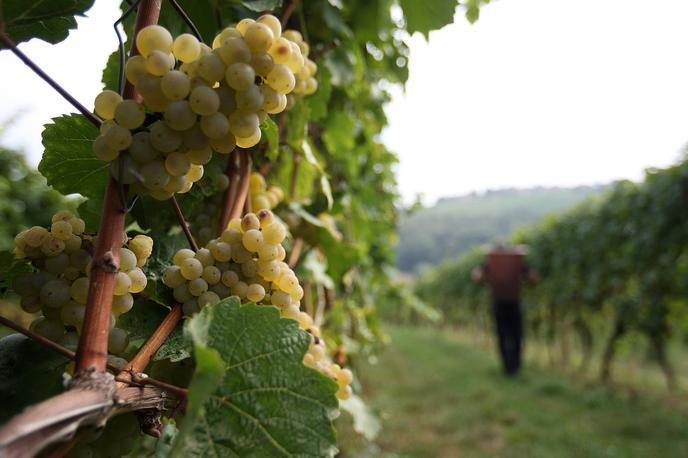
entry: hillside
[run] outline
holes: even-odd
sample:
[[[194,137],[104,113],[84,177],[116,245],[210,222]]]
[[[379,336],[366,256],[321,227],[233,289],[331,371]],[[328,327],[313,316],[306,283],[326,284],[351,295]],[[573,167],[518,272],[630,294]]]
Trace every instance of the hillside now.
[[[555,188],[507,189],[490,191],[458,197],[440,199],[435,206],[421,209],[401,219],[397,251],[398,257],[398,268],[405,272],[414,272],[424,265],[436,265],[445,259],[462,254],[473,246],[507,236],[515,229],[535,222],[544,215],[567,210],[587,197],[600,192],[605,186],[582,186],[573,188]]]

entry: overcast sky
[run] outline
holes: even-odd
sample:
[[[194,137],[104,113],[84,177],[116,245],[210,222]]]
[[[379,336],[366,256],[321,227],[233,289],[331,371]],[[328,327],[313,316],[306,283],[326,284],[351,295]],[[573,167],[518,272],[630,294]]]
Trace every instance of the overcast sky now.
[[[471,26],[458,14],[456,23],[431,34],[429,42],[417,34],[411,40],[410,78],[405,93],[397,91],[387,110],[390,124],[382,139],[400,155],[399,180],[404,200],[410,202],[420,192],[430,204],[439,197],[510,186],[597,184],[621,178],[639,179],[645,167],[667,165],[677,160],[688,136],[688,0],[499,0],[485,7],[477,24]],[[109,53],[117,47],[111,24],[117,17],[117,2],[99,1],[68,40],[55,47],[35,40],[20,47],[88,107],[100,89],[100,74]],[[23,111],[3,135],[3,143],[26,149],[31,164],[37,164],[42,153],[40,134],[43,123],[73,109],[6,51],[0,52],[0,80],[3,84],[0,124]]]

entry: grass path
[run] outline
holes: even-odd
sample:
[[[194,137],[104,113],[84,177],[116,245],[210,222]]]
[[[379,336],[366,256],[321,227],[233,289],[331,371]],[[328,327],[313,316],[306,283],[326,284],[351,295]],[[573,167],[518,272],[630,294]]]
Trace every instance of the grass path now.
[[[598,384],[580,385],[558,372],[527,367],[516,379],[505,379],[499,372],[495,355],[490,351],[472,346],[470,342],[454,334],[433,329],[391,328],[389,332],[393,342],[378,356],[378,363],[359,367],[358,373],[365,389],[364,398],[383,420],[383,430],[373,444],[367,444],[345,426],[340,436],[344,457],[416,457],[420,458],[501,457],[628,457],[659,458],[688,457],[688,412],[672,408],[666,400],[655,400],[645,397],[630,397]]]

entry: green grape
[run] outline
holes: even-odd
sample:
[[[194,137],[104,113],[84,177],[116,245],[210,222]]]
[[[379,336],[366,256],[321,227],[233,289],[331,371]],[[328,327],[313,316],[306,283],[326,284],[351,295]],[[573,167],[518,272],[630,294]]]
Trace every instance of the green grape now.
[[[124,352],[129,344],[129,339],[127,331],[123,329],[114,327],[116,328],[111,329],[108,336],[108,350],[110,353],[118,355],[124,353]]]
[[[256,252],[261,244],[263,243],[263,235],[260,230],[256,229],[249,229],[243,234],[242,239],[242,244],[248,251],[252,252]]]
[[[243,232],[246,232],[253,229],[260,229],[260,221],[257,216],[253,213],[247,213],[240,221],[240,227]]]
[[[230,181],[228,176],[223,174],[220,174],[216,176],[216,183],[217,189],[221,191],[225,190],[229,187]]]
[[[136,256],[133,251],[127,248],[120,248],[120,265],[119,267],[120,271],[126,272],[136,268],[137,264],[137,260]]]
[[[43,318],[39,318],[31,323],[31,329],[36,333],[54,342],[60,341],[64,333],[64,326],[60,321]]]
[[[113,297],[112,308],[112,313],[118,314],[122,314],[126,313],[132,309],[134,302],[133,296],[128,293],[123,295]]]
[[[62,274],[69,266],[69,256],[64,253],[59,254],[59,255],[45,259],[44,265],[44,269],[49,272],[55,275]]]
[[[208,248],[201,248],[195,253],[194,257],[201,262],[204,267],[214,265],[215,260],[211,252]]]
[[[80,249],[70,254],[70,265],[76,268],[81,271],[85,271],[86,266],[88,265],[91,260],[91,256],[85,249]]]
[[[280,222],[276,222],[262,229],[263,236],[266,243],[274,244],[276,245],[281,243],[284,239],[286,235],[286,229]]]
[[[240,281],[235,284],[235,285],[231,287],[231,294],[245,299],[248,288],[248,286],[245,282],[241,281]]]
[[[226,286],[231,288],[239,282],[239,278],[236,272],[229,270],[224,272],[223,271],[221,278],[221,282]]]
[[[117,151],[121,151],[127,149],[131,145],[132,141],[132,136],[131,132],[127,129],[123,127],[118,125],[113,125],[104,135],[107,145],[111,148]]]
[[[297,277],[292,273],[288,272],[281,276],[277,281],[279,288],[285,292],[291,295],[293,293],[297,291],[297,287],[299,286]]]
[[[253,68],[249,64],[241,62],[237,62],[228,66],[226,71],[225,78],[229,86],[233,89],[239,91],[248,89],[254,82],[256,74]]]
[[[231,260],[232,256],[231,245],[227,243],[223,242],[218,242],[213,244],[210,250],[214,259],[220,262],[227,262]]]
[[[143,96],[146,107],[147,106],[152,110],[158,112],[164,111],[169,101],[164,94],[161,87],[161,78],[156,76],[150,75],[146,73],[140,77],[136,87],[137,91]]]
[[[264,287],[259,284],[254,283],[254,284],[249,285],[247,289],[246,298],[250,301],[254,302],[258,302],[262,300],[265,296],[265,291]]]
[[[218,111],[224,115],[229,116],[232,112],[236,110],[235,95],[234,90],[226,86],[219,86],[221,87],[215,88],[215,90],[219,97],[220,103]]]
[[[264,262],[259,260],[258,267],[258,273],[267,281],[275,281],[280,276],[281,270],[278,262],[272,261]]]
[[[226,69],[222,59],[212,53],[200,58],[198,66],[198,74],[209,83],[213,84],[219,81],[224,77]]]
[[[220,102],[219,97],[211,87],[199,86],[191,91],[189,98],[189,103],[192,110],[197,114],[205,116],[213,114],[218,110]]]
[[[124,100],[118,104],[115,110],[115,121],[121,126],[130,130],[136,129],[142,125],[145,119],[145,111],[142,105],[133,100]]]
[[[170,176],[176,177],[185,175],[188,172],[191,165],[189,160],[186,154],[177,152],[173,152],[168,155],[165,161],[165,167]]]
[[[69,239],[72,234],[72,226],[68,222],[64,221],[55,221],[51,226],[51,232],[52,236],[59,239],[63,241]]]
[[[120,296],[118,295],[123,295],[128,293],[132,283],[130,277],[126,273],[122,272],[118,272],[115,277],[114,294]]]
[[[202,277],[209,285],[213,285],[219,282],[221,277],[221,272],[217,267],[213,266],[206,266],[203,271]]]
[[[108,120],[115,118],[115,110],[118,104],[122,101],[122,97],[116,92],[109,90],[105,90],[96,96],[94,104],[96,114],[102,118]]]
[[[44,304],[49,307],[56,308],[60,307],[67,303],[70,299],[70,286],[68,282],[64,280],[52,280],[43,285],[40,291],[40,298],[43,303]]]
[[[23,310],[28,313],[36,313],[40,311],[42,307],[42,303],[39,296],[27,295],[21,297],[20,305]]]
[[[180,100],[178,101],[173,101],[168,104],[163,116],[166,124],[172,129],[179,131],[183,131],[192,127],[196,121],[196,116],[189,103],[185,100]]]
[[[256,22],[264,24],[270,28],[273,33],[273,35],[276,39],[280,37],[282,32],[281,22],[278,18],[271,14],[266,14],[259,17]]]
[[[299,45],[293,42],[290,45],[292,51],[287,65],[294,74],[298,73],[304,65],[305,62],[300,50]]]
[[[191,164],[189,171],[186,176],[187,180],[192,181],[190,182],[195,182],[201,179],[203,175],[204,171],[204,169],[202,165]]]
[[[136,46],[139,52],[142,56],[147,57],[153,50],[160,50],[166,54],[172,51],[173,41],[171,34],[163,27],[158,25],[150,25],[140,30],[136,37]]]
[[[153,147],[158,150],[167,153],[174,151],[182,144],[182,137],[181,133],[167,126],[164,121],[157,121],[150,125],[150,142]]]
[[[211,160],[212,156],[212,151],[208,146],[207,148],[197,149],[192,149],[187,152],[187,156],[192,164],[198,165],[202,165],[207,164]]]
[[[258,144],[261,138],[261,131],[257,126],[254,132],[250,136],[246,137],[237,137],[236,142],[237,146],[243,148],[249,148]]]
[[[173,262],[175,265],[180,266],[181,264],[185,259],[192,258],[195,256],[195,252],[193,250],[184,248],[177,251],[173,257]]]
[[[263,98],[263,103],[261,108],[268,113],[275,113],[281,104],[281,98],[283,95],[279,93],[267,85],[262,85],[260,88]]]
[[[208,284],[203,278],[197,278],[188,282],[187,287],[190,293],[194,296],[198,296],[207,291],[208,289]]]
[[[48,239],[50,235],[47,229],[38,226],[34,226],[28,230],[24,238],[27,244],[32,247],[39,247]]]
[[[238,30],[241,35],[244,36],[246,32],[246,31],[251,24],[255,23],[255,20],[249,18],[245,18],[238,22],[236,26],[236,30]]]
[[[247,26],[243,33],[245,42],[252,52],[266,52],[272,45],[275,39],[274,33],[273,33],[271,28],[264,24],[257,22],[255,22]]]
[[[250,63],[253,68],[257,74],[265,78],[274,65],[273,58],[266,52],[258,52],[252,54]]]
[[[233,133],[228,132],[225,136],[219,139],[210,139],[210,144],[214,150],[221,154],[227,154],[233,151],[236,145],[236,139]]]
[[[258,256],[261,261],[272,261],[277,259],[279,252],[277,245],[266,243],[264,243],[259,246],[257,250]]]
[[[201,50],[200,44],[197,38],[193,35],[186,33],[177,36],[173,43],[172,51],[179,60],[186,63],[194,61],[200,56]]]
[[[47,256],[55,256],[59,254],[64,250],[65,246],[63,241],[51,236],[50,236],[44,240],[40,248],[41,252]]]
[[[183,303],[190,300],[194,298],[194,297],[189,291],[186,284],[173,288],[173,296],[176,301],[180,303]]]
[[[181,71],[175,70],[171,70],[162,77],[160,81],[160,87],[165,97],[173,101],[182,100],[189,94],[191,85],[189,77]]]
[[[251,259],[241,264],[241,273],[247,278],[253,278],[257,275],[258,266],[257,262]]]
[[[180,265],[180,271],[183,277],[188,280],[193,280],[200,277],[203,271],[203,265],[198,259],[192,258],[188,258],[181,261]]]
[[[199,296],[197,302],[200,308],[217,304],[220,300],[220,297],[214,292],[210,291],[206,291]]]
[[[242,263],[246,262],[253,257],[252,253],[247,250],[241,243],[231,244],[232,258],[233,262]]]
[[[275,64],[273,68],[268,75],[266,79],[268,85],[276,91],[282,94],[286,94],[292,91],[295,85],[295,78],[290,68],[283,64]]]
[[[248,137],[254,134],[259,125],[259,121],[258,117],[255,113],[236,111],[229,116],[230,130],[235,137]]]
[[[282,38],[277,38],[274,42],[272,46],[268,51],[268,53],[273,59],[274,64],[287,64],[290,59],[292,50],[288,39]]]
[[[148,72],[149,73],[155,76],[162,76],[169,72],[170,68],[170,61],[169,56],[165,53],[158,50],[153,50],[146,58],[145,63],[145,67]]]
[[[157,155],[150,142],[150,136],[149,132],[142,131],[135,133],[132,137],[132,143],[129,149],[129,151],[131,158],[138,162],[147,162],[153,160]]]
[[[263,105],[264,100],[263,95],[259,87],[254,84],[243,91],[238,91],[236,94],[236,103],[238,109],[247,112],[258,111]]]
[[[127,81],[135,85],[137,85],[141,77],[147,73],[145,66],[145,58],[140,55],[128,57],[125,67],[125,74]]]
[[[268,209],[264,210],[263,210],[256,212],[256,215],[260,222],[261,228],[267,227],[275,222],[274,214]]]
[[[181,270],[179,266],[174,265],[166,268],[163,274],[163,278],[162,279],[164,284],[169,287],[172,288],[182,285],[187,281],[181,274]]]
[[[231,294],[231,290],[221,282],[219,282],[209,287],[209,291],[211,291],[215,293],[221,298],[225,298],[230,296]]]
[[[200,126],[203,133],[209,138],[215,140],[221,139],[226,136],[229,131],[229,122],[226,116],[218,111],[210,115],[201,117]]]
[[[184,302],[182,308],[183,314],[186,316],[192,316],[199,312],[200,310],[199,306],[198,305],[198,298],[193,298]]]
[[[291,296],[285,292],[280,290],[276,290],[271,293],[271,304],[281,308],[291,306]]]
[[[318,87],[318,83],[316,79],[312,77],[309,77],[306,81],[305,79],[306,84],[304,90],[304,94],[306,95],[310,95],[316,92]]]
[[[216,37],[213,43],[213,49],[221,47],[223,41],[230,38],[242,38],[242,34],[234,27],[227,27],[220,32]]]
[[[142,182],[149,190],[161,190],[169,182],[170,176],[167,172],[165,165],[161,160],[154,160],[143,165],[140,170],[140,174],[142,178]]]
[[[305,58],[307,57],[310,51],[310,46],[304,41],[302,41],[298,43],[301,53],[301,55]]]
[[[100,135],[94,140],[92,148],[95,156],[99,159],[108,162],[112,161],[119,156],[119,151],[111,147],[105,135]]]
[[[186,130],[182,133],[184,145],[190,150],[199,150],[207,148],[209,144],[208,139],[206,135],[203,131],[201,127],[200,123],[195,123],[191,128]]]
[[[301,33],[295,30],[285,30],[282,34],[283,37],[290,41],[295,43],[299,43],[303,41],[303,37],[302,37]]]
[[[129,290],[130,293],[139,293],[143,291],[146,287],[147,283],[147,278],[145,274],[142,269],[136,267],[128,272],[127,275],[130,277],[131,283]]]
[[[77,348],[79,340],[79,335],[75,332],[68,332],[64,334],[58,343],[62,346],[74,350]]]

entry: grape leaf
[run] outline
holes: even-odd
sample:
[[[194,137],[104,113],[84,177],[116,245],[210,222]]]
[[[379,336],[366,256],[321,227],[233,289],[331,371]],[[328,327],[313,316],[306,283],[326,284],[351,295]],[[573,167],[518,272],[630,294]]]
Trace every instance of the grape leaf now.
[[[407,29],[409,33],[419,32],[429,39],[429,31],[439,29],[453,22],[454,13],[458,4],[457,0],[435,0],[431,1],[423,0],[400,0],[400,5],[403,10],[407,25]]]
[[[169,307],[174,304],[171,289],[163,284],[162,277],[165,269],[172,264],[172,258],[177,251],[183,248],[188,248],[188,242],[184,235],[180,233],[169,235],[157,232],[153,232],[148,234],[154,241],[153,250],[144,267],[148,281],[145,291],[146,296],[152,301],[165,306]]]
[[[251,11],[260,12],[274,10],[282,6],[282,0],[244,0],[234,3],[239,3]]]
[[[9,251],[0,251],[0,296],[4,294],[7,289],[11,287],[12,282],[17,275],[22,272],[29,272],[33,270],[31,264],[25,259],[16,259],[13,253]]]
[[[92,151],[92,142],[99,134],[98,129],[94,126],[82,115],[72,114],[53,118],[53,123],[45,126],[42,135],[45,151],[38,167],[39,171],[46,177],[48,184],[58,191],[65,195],[79,193],[85,197],[101,201],[103,196],[108,174],[108,164],[96,158]]]
[[[74,16],[82,16],[93,4],[95,0],[36,0],[28,2],[24,0],[5,0],[0,3],[0,22],[4,22],[5,32],[16,44],[34,38],[38,38],[53,44],[58,43],[68,37],[69,30],[78,27]],[[0,49],[5,48],[1,44]]]
[[[119,49],[109,55],[105,68],[103,70],[102,77],[103,89],[107,89],[117,91],[118,87],[117,88],[118,83],[120,62],[119,59]],[[125,45],[125,49],[129,49],[129,44],[128,41]]]
[[[65,367],[69,360],[49,350],[37,343],[22,335],[12,334],[0,340],[0,406],[0,425],[28,406],[44,400],[63,391],[62,376]]]
[[[354,430],[365,437],[369,441],[375,440],[381,429],[381,423],[379,418],[372,413],[370,409],[361,398],[353,394],[349,399],[340,402],[341,408],[344,411],[349,413],[352,417]]]
[[[301,363],[311,337],[299,329],[296,321],[280,318],[278,310],[273,307],[261,307],[251,304],[241,306],[238,298],[232,297],[202,311],[187,324],[185,331],[193,341],[198,367],[190,385],[188,411],[174,447],[175,456],[289,456],[312,457],[330,456],[336,453],[335,436],[331,423],[338,405],[335,397],[336,383]],[[208,363],[219,356],[219,361]]]
[[[277,125],[272,119],[268,117],[263,122],[261,125],[261,129],[263,138],[267,140],[268,146],[265,154],[267,158],[274,161],[277,157],[279,153],[279,130]]]
[[[318,90],[313,94],[309,96],[305,99],[310,109],[310,118],[311,122],[319,120],[325,117],[328,112],[328,105],[332,91],[331,76],[330,70],[325,66],[320,67],[316,76],[318,83]]]

